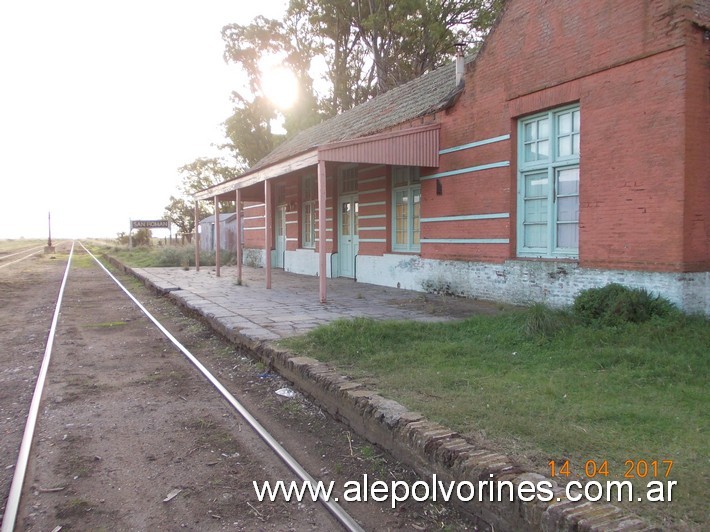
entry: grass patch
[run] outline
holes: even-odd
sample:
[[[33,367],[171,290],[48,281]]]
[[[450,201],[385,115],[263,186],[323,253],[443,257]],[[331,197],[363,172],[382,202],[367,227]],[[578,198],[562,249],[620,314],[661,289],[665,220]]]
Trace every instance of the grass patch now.
[[[677,480],[672,503],[634,503],[628,508],[667,523],[708,524],[707,505],[702,488],[710,474],[707,453],[709,397],[708,389],[710,332],[707,319],[676,314],[639,323],[623,323],[612,327],[586,324],[567,313],[536,306],[525,311],[509,312],[496,316],[477,316],[455,323],[378,322],[367,319],[343,320],[283,342],[290,349],[334,364],[343,372],[370,382],[392,398],[470,437],[481,435],[502,445],[502,451],[528,455],[543,474],[549,474],[548,460],[569,458],[573,474],[583,475],[586,460],[609,461],[609,480],[624,480],[625,460],[674,460],[670,480]]]
[[[95,254],[107,254],[115,257],[125,264],[132,267],[181,267],[187,269],[195,267],[194,246],[189,245],[167,246],[141,246],[130,249],[125,246],[91,245],[91,251]],[[215,266],[215,252],[200,251],[200,266]],[[221,254],[221,265],[232,265],[235,260],[235,254],[223,250]]]
[[[141,385],[164,384],[179,388],[184,385],[189,378],[187,374],[181,370],[172,370],[167,372],[159,370],[157,370],[142,376],[134,381],[132,382]]]
[[[90,324],[85,325],[82,327],[91,328],[110,328],[122,326],[127,324],[127,321],[118,320],[120,321],[100,322],[102,323]]]
[[[82,498],[73,498],[56,507],[56,518],[63,519],[81,517],[92,509],[92,504]]]
[[[238,444],[230,432],[213,419],[209,417],[201,417],[184,421],[183,425],[185,429],[195,436],[197,446],[229,455],[239,452],[239,448]]]
[[[94,259],[90,255],[83,253],[78,253],[77,250],[82,248],[75,247],[75,252],[72,256],[72,267],[77,268],[83,269],[88,268],[92,268],[96,266]]]
[[[66,403],[86,398],[109,389],[109,385],[97,383],[94,376],[72,376],[67,380],[65,390],[62,396],[62,400]]]

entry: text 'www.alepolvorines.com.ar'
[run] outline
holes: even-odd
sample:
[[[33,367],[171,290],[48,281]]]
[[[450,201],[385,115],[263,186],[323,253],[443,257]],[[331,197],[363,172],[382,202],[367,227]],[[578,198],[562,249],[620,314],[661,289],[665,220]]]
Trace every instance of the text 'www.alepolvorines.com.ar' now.
[[[435,473],[429,483],[421,480],[412,483],[396,480],[389,482],[377,480],[371,482],[367,475],[363,475],[362,480],[353,480],[345,482],[342,487],[342,499],[347,502],[384,502],[389,500],[392,508],[396,508],[397,504],[408,500],[438,502],[447,502],[457,500],[461,502],[494,502],[519,500],[548,502],[563,499],[553,491],[555,483],[546,479],[535,482],[527,480],[516,483],[509,481],[481,480],[477,482],[463,481],[441,481]],[[645,492],[640,496],[634,494],[634,485],[629,481],[592,481],[587,482],[571,481],[564,486],[564,498],[573,501],[595,501],[616,502],[635,501],[672,502],[672,491],[677,482],[654,480],[647,483]],[[287,502],[308,500],[315,501],[320,500],[339,502],[339,497],[332,496],[336,481],[288,481],[279,480],[275,482],[264,481],[260,487],[257,481],[252,481],[258,502],[282,500]]]

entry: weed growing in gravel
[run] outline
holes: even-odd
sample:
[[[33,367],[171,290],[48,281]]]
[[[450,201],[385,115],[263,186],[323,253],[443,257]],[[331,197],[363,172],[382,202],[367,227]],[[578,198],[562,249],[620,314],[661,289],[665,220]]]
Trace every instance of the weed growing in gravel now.
[[[60,519],[64,519],[81,516],[92,509],[92,504],[84,499],[78,498],[73,498],[58,506],[56,510],[56,517]]]

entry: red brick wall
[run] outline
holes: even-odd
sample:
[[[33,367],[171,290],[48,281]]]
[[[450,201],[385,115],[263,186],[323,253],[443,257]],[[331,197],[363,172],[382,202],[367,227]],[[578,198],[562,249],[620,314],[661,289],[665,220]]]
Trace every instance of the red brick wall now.
[[[264,203],[245,202],[243,209],[244,241],[244,247],[247,248],[263,249],[265,245],[265,231],[263,228],[265,224],[264,216],[265,212]]]
[[[687,271],[707,271],[710,267],[710,40],[706,39],[706,31],[697,27],[688,27],[688,45],[686,49],[688,73],[687,89],[685,155],[686,159],[686,176],[684,234],[685,261]]]
[[[386,166],[363,167],[358,174],[359,226],[359,244],[358,253],[364,255],[382,255],[389,251],[388,243],[391,239],[390,223],[391,217],[391,177],[390,168]],[[367,242],[366,239],[384,239],[386,242]],[[385,230],[367,230],[374,227],[385,227]]]
[[[511,244],[429,244],[423,246],[422,256],[433,258],[475,258],[501,260],[516,256],[516,126],[521,116],[579,101],[582,119],[579,262],[581,266],[677,271],[707,266],[708,208],[708,46],[700,42],[684,48],[690,25],[686,20],[687,12],[674,0],[636,0],[614,1],[588,0],[510,0],[503,16],[474,63],[466,71],[466,89],[454,108],[440,116],[442,149],[509,134],[511,140],[442,155],[439,172],[509,160],[509,166],[441,178],[442,195],[436,196],[434,179],[423,184],[422,217],[509,212],[510,218],[424,224],[422,238],[509,238]]]

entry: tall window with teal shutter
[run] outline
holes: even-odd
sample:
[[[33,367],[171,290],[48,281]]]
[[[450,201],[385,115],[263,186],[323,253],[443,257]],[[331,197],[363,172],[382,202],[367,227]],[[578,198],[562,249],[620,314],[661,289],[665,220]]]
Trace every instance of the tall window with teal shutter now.
[[[420,252],[420,208],[421,200],[419,167],[407,166],[392,166],[393,195],[393,231],[392,250],[403,252]]]
[[[303,178],[302,185],[302,225],[303,229],[302,242],[302,248],[315,248],[315,233],[316,217],[317,195],[317,180],[315,176],[310,175]]]
[[[577,258],[579,249],[579,206],[580,112],[579,105],[552,110],[520,120],[518,132],[518,255],[524,257]]]

